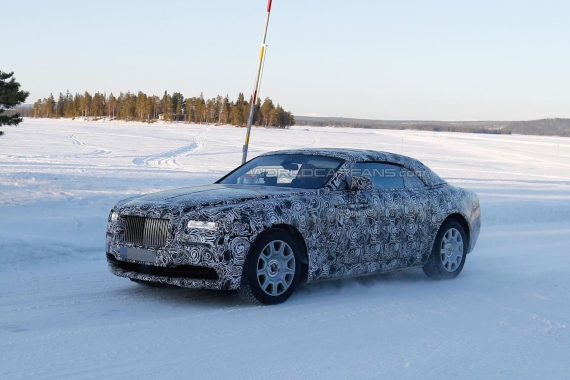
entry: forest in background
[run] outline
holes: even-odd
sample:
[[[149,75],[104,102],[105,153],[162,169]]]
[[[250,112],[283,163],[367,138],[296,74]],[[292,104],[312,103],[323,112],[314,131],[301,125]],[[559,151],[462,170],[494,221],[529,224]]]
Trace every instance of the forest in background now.
[[[230,102],[227,96],[223,98],[219,96],[205,101],[203,97],[186,99],[181,103],[177,94],[168,95],[163,103],[164,98],[151,97],[154,106],[149,105],[148,96],[145,103],[142,98],[128,93],[122,94],[127,108],[114,103],[103,95],[103,99],[107,99],[106,107],[101,106],[99,96],[93,105],[93,97],[89,108],[87,100],[80,101],[85,95],[71,97],[62,95],[63,103],[51,98],[40,100],[33,105],[23,105],[4,111],[8,115],[17,113],[25,117],[87,117],[107,117],[111,119],[153,121],[159,118],[163,109],[171,110],[161,117],[166,120],[202,123],[230,124],[242,126],[247,123],[249,112],[249,104],[240,92],[237,102]],[[254,125],[286,128],[291,125],[340,127],[353,128],[403,130],[420,130],[438,132],[457,132],[468,133],[536,135],[570,137],[570,118],[552,118],[524,121],[430,121],[408,120],[378,120],[330,117],[294,116],[279,105],[275,106],[267,97],[263,103],[257,101]],[[150,115],[144,109],[143,102],[152,109]],[[137,109],[137,99],[140,103]],[[119,108],[122,113],[118,116]],[[58,104],[64,104],[63,108]]]
[[[202,94],[198,97],[185,98],[180,92],[169,94],[165,91],[162,97],[154,95],[150,96],[140,91],[136,94],[130,92],[122,93],[117,97],[98,92],[92,95],[88,91],[82,94],[60,93],[56,100],[53,95],[35,102],[31,107],[20,108],[19,112],[23,116],[38,118],[108,118],[112,120],[139,121],[152,122],[157,120],[178,121],[193,123],[224,124],[230,124],[238,126],[244,126],[248,123],[250,108],[250,102],[246,101],[243,93],[239,93],[236,101],[230,101],[229,96],[218,96],[205,100]],[[269,127],[287,128],[295,124],[295,120],[292,114],[282,108],[279,104],[275,105],[269,97],[262,102],[258,99],[255,112],[254,125]]]
[[[553,118],[525,121],[416,121],[394,120],[376,120],[341,118],[296,116],[297,123],[301,125],[312,126],[322,126],[353,128],[378,129],[403,130],[419,130],[439,132],[454,132],[473,133],[496,134],[514,134],[555,136],[570,137],[570,119],[564,118]]]

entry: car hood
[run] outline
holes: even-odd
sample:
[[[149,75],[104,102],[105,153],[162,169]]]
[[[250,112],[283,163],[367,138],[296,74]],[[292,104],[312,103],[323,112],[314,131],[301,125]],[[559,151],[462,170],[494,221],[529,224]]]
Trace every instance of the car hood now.
[[[317,190],[302,189],[270,186],[240,185],[210,184],[212,185],[195,186],[176,189],[129,198],[118,202],[116,207],[139,207],[143,206],[152,207],[186,207],[184,208],[216,206],[240,203],[253,200],[258,200],[295,195],[306,195],[309,193],[316,193]]]

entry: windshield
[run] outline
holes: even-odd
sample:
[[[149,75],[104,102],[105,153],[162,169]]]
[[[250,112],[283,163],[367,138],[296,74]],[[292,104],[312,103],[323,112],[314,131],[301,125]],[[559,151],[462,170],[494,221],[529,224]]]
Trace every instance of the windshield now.
[[[341,159],[330,157],[311,155],[302,155],[285,154],[281,155],[270,155],[257,157],[238,168],[217,182],[223,184],[239,184],[273,186],[314,189],[323,187],[334,174],[344,161]]]

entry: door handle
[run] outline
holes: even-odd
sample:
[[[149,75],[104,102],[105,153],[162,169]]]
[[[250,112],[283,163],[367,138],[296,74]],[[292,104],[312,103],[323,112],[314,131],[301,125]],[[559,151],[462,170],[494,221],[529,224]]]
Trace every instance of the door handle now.
[[[352,203],[350,204],[341,204],[335,205],[336,208],[340,208],[354,210],[358,210],[365,209],[370,207],[372,206],[368,203],[355,203],[357,204]]]

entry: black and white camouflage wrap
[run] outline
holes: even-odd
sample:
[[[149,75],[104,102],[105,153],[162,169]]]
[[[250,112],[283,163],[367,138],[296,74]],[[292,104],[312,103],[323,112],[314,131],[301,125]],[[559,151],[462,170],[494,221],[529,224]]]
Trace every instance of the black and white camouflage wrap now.
[[[118,202],[112,211],[120,215],[117,221],[109,221],[107,229],[107,252],[118,260],[136,262],[120,258],[120,247],[147,248],[124,241],[124,215],[169,219],[167,244],[157,250],[156,266],[168,267],[190,265],[214,268],[220,280],[204,280],[155,276],[124,270],[109,262],[109,268],[116,275],[134,279],[166,283],[188,288],[239,289],[243,265],[250,248],[260,234],[272,228],[281,228],[285,226],[298,232],[297,237],[305,251],[308,269],[304,276],[308,282],[324,279],[378,272],[402,268],[423,266],[430,254],[437,233],[444,220],[451,215],[462,219],[467,227],[469,253],[474,248],[481,227],[479,201],[475,193],[449,185],[419,161],[396,154],[364,150],[312,149],[279,151],[265,154],[304,154],[337,157],[346,161],[322,189],[312,190],[269,186],[216,184],[184,188],[131,198]],[[367,161],[394,163],[415,174],[424,182],[419,184],[404,177],[406,189],[346,191],[346,177],[355,163]],[[189,220],[215,222],[218,226],[217,230],[187,229]]]

